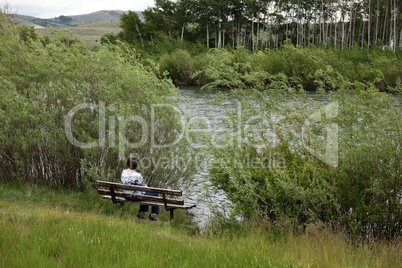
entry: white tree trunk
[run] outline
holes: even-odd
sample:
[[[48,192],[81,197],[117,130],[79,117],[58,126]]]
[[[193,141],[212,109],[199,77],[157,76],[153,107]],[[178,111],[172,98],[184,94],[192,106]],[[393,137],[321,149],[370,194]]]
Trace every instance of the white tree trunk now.
[[[378,38],[378,34],[379,18],[379,0],[377,0],[377,6],[376,19],[375,34],[375,45],[377,45]]]
[[[371,0],[369,0],[369,11],[368,26],[368,31],[367,44],[369,48],[370,46],[370,38],[371,22]]]
[[[393,37],[394,42],[393,49],[394,53],[396,51],[397,41],[397,34],[396,29],[397,29],[396,25],[397,19],[397,14],[399,14],[398,9],[397,2],[398,1],[394,0],[394,39]]]
[[[209,48],[209,21],[207,18],[207,25],[206,23],[207,31],[207,42],[206,40],[207,44],[207,48]],[[208,18],[208,14],[207,12],[207,16]]]

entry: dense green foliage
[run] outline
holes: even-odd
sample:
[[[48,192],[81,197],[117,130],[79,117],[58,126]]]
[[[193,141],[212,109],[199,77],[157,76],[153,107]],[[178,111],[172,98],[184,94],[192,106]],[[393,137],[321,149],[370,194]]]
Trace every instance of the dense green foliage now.
[[[180,137],[181,130],[180,117],[172,107],[177,105],[178,99],[177,90],[169,79],[164,79],[157,67],[150,63],[145,67],[138,63],[135,52],[123,44],[99,47],[96,51],[92,51],[80,40],[67,31],[55,31],[56,39],[50,43],[45,42],[32,33],[31,28],[12,25],[0,13],[0,163],[0,179],[4,181],[49,185],[53,187],[65,187],[84,188],[87,182],[100,178],[106,180],[116,178],[125,166],[124,160],[128,153],[135,152],[141,159],[141,171],[150,185],[177,187],[181,183],[188,181],[193,171],[191,160],[183,164],[183,159],[190,160],[193,154],[185,139],[176,142]]]
[[[241,104],[241,110],[234,111],[231,115],[232,125],[242,127],[228,136],[226,146],[222,148],[210,148],[214,156],[214,164],[211,170],[212,180],[215,186],[225,191],[230,199],[235,205],[235,212],[246,218],[266,219],[274,223],[284,218],[289,219],[295,226],[322,223],[330,225],[334,228],[340,228],[365,239],[378,238],[394,239],[401,235],[402,209],[402,171],[401,160],[402,124],[400,91],[395,96],[380,92],[373,84],[353,83],[343,80],[341,75],[333,77],[332,73],[321,72],[319,83],[323,85],[335,82],[338,90],[330,95],[330,103],[324,106],[311,100],[297,81],[290,80],[283,74],[271,75],[266,72],[245,73],[240,70],[248,67],[240,64],[222,64],[225,60],[230,61],[232,55],[219,53],[220,61],[211,61],[206,71],[214,86],[220,84],[232,87],[231,93]]]
[[[242,48],[235,50],[215,49],[203,54],[193,56],[184,50],[177,50],[172,53],[163,55],[160,60],[160,71],[167,71],[175,83],[186,83],[202,85],[211,82],[208,87],[234,87],[223,81],[219,81],[222,77],[217,78],[207,74],[212,69],[208,67],[212,65],[216,68],[231,70],[235,70],[243,76],[257,76],[261,73],[275,75],[284,74],[291,80],[297,81],[307,90],[323,89],[333,91],[338,90],[342,81],[369,83],[374,85],[384,91],[392,91],[395,87],[400,88],[402,76],[402,53],[378,50],[370,51],[355,48],[351,50],[325,49],[313,47],[295,47],[288,42],[281,51],[268,50],[252,53]],[[241,82],[243,88],[254,86],[243,79],[235,80],[228,76],[229,83]]]
[[[400,244],[390,245],[379,243],[368,245],[354,246],[349,239],[340,234],[335,234],[314,228],[302,235],[294,235],[285,231],[278,235],[276,230],[267,224],[256,225],[248,224],[241,227],[207,229],[200,234],[195,228],[184,224],[186,219],[176,217],[172,225],[168,223],[168,215],[156,224],[146,221],[134,219],[132,210],[120,216],[119,207],[90,193],[81,193],[74,191],[51,190],[35,187],[18,187],[0,184],[0,249],[0,266],[5,267],[115,267],[297,267],[401,267],[401,251]]]

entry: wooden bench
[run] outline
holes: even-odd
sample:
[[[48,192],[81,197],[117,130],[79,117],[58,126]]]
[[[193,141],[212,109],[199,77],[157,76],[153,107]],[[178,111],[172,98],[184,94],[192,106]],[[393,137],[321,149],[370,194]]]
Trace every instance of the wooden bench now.
[[[196,206],[196,204],[183,203],[185,201],[181,198],[173,198],[170,196],[181,197],[183,191],[166,189],[151,187],[128,185],[114,182],[96,181],[96,187],[98,194],[102,195],[102,198],[110,200],[114,203],[119,203],[124,211],[124,203],[127,202],[138,203],[142,205],[159,206],[164,207],[166,211],[170,211],[170,219],[172,222],[174,215],[174,209],[188,209],[192,208]],[[137,194],[133,194],[123,190],[147,192],[159,194],[157,196],[152,196]],[[126,200],[129,199],[135,199],[139,201]]]

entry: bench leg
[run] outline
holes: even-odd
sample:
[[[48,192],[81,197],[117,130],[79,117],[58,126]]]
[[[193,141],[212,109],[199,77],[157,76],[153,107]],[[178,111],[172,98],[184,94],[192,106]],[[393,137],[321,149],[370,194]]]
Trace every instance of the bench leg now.
[[[173,219],[174,215],[174,209],[171,208],[169,209],[170,213],[170,223]]]

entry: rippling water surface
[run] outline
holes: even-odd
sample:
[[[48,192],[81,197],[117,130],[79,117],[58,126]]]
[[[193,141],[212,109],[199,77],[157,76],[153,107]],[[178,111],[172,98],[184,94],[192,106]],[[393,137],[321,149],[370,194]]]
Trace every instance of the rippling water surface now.
[[[220,136],[220,124],[227,116],[227,110],[231,110],[236,109],[236,102],[228,96],[228,94],[221,91],[202,91],[197,87],[185,87],[180,89],[179,93],[182,97],[182,102],[180,107],[191,120],[201,119],[204,122],[211,123],[210,127],[214,130],[212,134]],[[199,166],[194,178],[196,183],[192,189],[191,194],[187,199],[188,202],[197,204],[197,207],[188,211],[193,215],[193,220],[200,228],[204,227],[212,213],[212,209],[224,212],[224,206],[230,205],[224,192],[215,190],[209,181],[208,167]],[[218,93],[226,95],[226,99],[218,106],[214,101]]]

